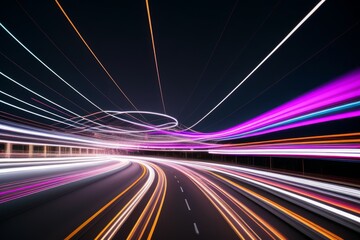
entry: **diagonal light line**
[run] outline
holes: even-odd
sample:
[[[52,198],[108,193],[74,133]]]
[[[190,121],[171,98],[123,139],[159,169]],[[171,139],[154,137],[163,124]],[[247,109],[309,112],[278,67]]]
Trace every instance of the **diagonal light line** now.
[[[67,82],[59,75],[46,64],[32,52],[21,42],[1,23],[0,22],[0,27],[2,27],[15,41],[19,44],[30,54],[45,67],[68,86],[83,98],[86,100],[95,107],[100,110],[103,110],[80,92],[70,84]],[[0,72],[0,74],[6,77],[6,75],[5,75]]]
[[[199,124],[201,122],[208,116],[216,109],[229,97],[250,77],[262,64],[270,58],[272,54],[276,52],[297,30],[307,19],[311,17],[311,15],[317,11],[317,9],[327,0],[321,0],[301,21],[293,28],[277,46],[259,63],[242,81],[231,91],[216,105],[207,113],[199,120],[187,129],[187,130],[192,128]]]
[[[55,0],[56,3],[68,21],[79,37],[85,45],[95,59],[104,71],[106,74],[112,81],[127,100],[136,110],[138,110],[137,108],[125,93],[116,82],[114,79],[105,67],[101,62],[96,55],[92,50],[80,33],[65,11],[57,0]]]
[[[146,0],[146,5],[148,20],[150,32],[152,42],[152,46],[154,58],[155,65],[156,69],[157,77],[160,93],[162,103],[163,107],[164,113],[166,113],[165,103],[164,100],[161,83],[160,79],[160,75],[157,58],[156,50],[155,46],[154,37],[153,33],[151,16],[150,11],[149,4],[148,0]]]

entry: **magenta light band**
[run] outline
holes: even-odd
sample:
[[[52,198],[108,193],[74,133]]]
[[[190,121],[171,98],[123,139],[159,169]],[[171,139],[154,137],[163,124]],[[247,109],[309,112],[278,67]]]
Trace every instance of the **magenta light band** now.
[[[328,84],[276,108],[253,119],[228,129],[216,132],[208,133],[176,132],[160,131],[159,133],[191,139],[196,141],[203,140],[221,140],[228,137],[237,135],[269,125],[284,121],[296,116],[301,116],[301,114],[307,114],[321,109],[325,107],[334,106],[337,104],[352,100],[360,97],[360,71],[358,70],[340,78]],[[262,131],[261,134],[264,134],[287,129],[297,127],[324,122],[327,120],[332,121],[342,119],[339,117],[326,117],[321,120],[311,120],[300,123],[292,124],[288,126],[283,126],[272,130]],[[261,133],[256,133],[245,136],[247,137],[259,135]],[[356,114],[351,116],[356,118]],[[346,118],[351,117],[349,114]]]

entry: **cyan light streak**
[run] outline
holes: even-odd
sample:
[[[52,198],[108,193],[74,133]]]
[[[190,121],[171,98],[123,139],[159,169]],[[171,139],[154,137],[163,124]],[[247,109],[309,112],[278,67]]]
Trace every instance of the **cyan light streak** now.
[[[228,140],[240,138],[250,134],[260,132],[269,129],[297,122],[317,117],[324,115],[341,111],[348,110],[348,109],[360,106],[360,101],[356,101],[356,102],[346,104],[323,110],[308,114],[298,117],[287,120],[267,126],[247,132],[226,138],[223,140]]]

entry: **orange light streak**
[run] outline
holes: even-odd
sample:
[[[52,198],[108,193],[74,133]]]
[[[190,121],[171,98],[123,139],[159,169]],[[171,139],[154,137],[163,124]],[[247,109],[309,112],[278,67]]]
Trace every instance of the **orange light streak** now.
[[[152,195],[146,205],[144,209],[131,231],[127,238],[128,240],[136,238],[138,239],[142,239],[145,231],[152,217],[157,205],[158,209],[147,239],[151,239],[157,223],[162,208],[166,193],[167,183],[166,176],[162,169],[155,165],[149,163],[156,171],[158,175],[158,179],[156,187]]]
[[[164,113],[166,113],[165,103],[164,100],[160,78],[160,74],[158,65],[156,49],[155,44],[153,32],[152,23],[151,17],[149,4],[148,0],[146,0],[146,5],[148,20],[150,32],[151,37],[152,45],[153,52],[155,65],[156,69],[158,83],[161,97]]]
[[[138,178],[129,186],[122,192],[119,194],[105,205],[94,214],[78,227],[71,233],[64,239],[67,240],[68,240],[72,238],[73,237],[87,225],[98,216],[111,205],[122,196],[137,184],[145,175],[147,171],[147,169],[143,166],[141,164],[142,169],[142,173],[139,178]]]
[[[111,79],[118,89],[131,105],[137,110],[138,110],[131,100],[129,98],[116,82],[109,72],[101,62],[93,51],[83,37],[74,24],[70,18],[60,4],[58,0],[55,0],[56,3],[61,11],[68,21],[79,37],[84,44],[101,67],[109,78]]]
[[[329,239],[342,239],[341,237],[337,235],[309,220],[284,207],[277,203],[267,198],[248,189],[236,183],[217,174],[213,173],[210,174],[212,174],[220,179],[227,182],[241,190],[255,197],[268,204],[289,216],[298,221],[317,232]]]
[[[294,141],[308,140],[315,139],[333,138],[350,137],[360,136],[360,132],[356,132],[354,133],[338,134],[326,135],[322,135],[306,137],[292,138],[281,139],[275,140],[260,141],[244,143],[234,144],[224,145],[227,146],[244,146],[260,144],[275,143],[281,143],[285,142],[288,144],[292,144],[287,142]],[[342,139],[340,140],[327,140],[326,142],[316,141],[319,143],[330,143],[330,141],[333,141],[341,143],[342,142],[347,142],[347,141],[351,142],[356,141],[354,142],[360,141],[360,139],[352,139],[346,140]],[[303,142],[301,143],[305,143],[307,142]]]
[[[216,184],[215,185],[212,181],[206,180],[219,191],[223,194],[232,202],[239,207],[240,211],[241,210],[262,229],[273,239],[275,239],[273,235],[275,235],[277,239],[281,239],[284,240],[287,238],[284,236],[267,222],[262,218],[231,195],[223,189]],[[212,172],[208,171],[206,171],[210,173]]]

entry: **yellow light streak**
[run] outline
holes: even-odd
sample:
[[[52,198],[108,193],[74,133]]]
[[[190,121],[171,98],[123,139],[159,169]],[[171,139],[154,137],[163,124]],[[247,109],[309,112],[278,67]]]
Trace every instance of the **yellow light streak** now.
[[[147,171],[147,170],[144,166],[140,165],[142,169],[142,173],[139,178],[138,178],[129,186],[122,192],[115,197],[100,209],[83,223],[78,227],[71,233],[64,239],[67,240],[68,240],[72,238],[88,224],[94,219],[98,216],[111,205],[122,196],[137,184],[145,175]]]

